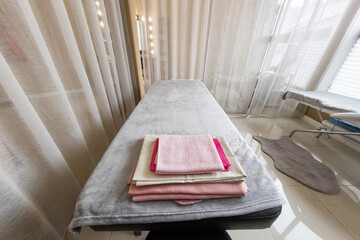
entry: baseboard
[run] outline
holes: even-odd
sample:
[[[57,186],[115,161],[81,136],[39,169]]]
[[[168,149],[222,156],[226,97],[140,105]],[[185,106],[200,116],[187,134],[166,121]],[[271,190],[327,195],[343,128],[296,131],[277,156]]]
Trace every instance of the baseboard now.
[[[345,137],[343,137],[340,135],[332,135],[331,137],[338,141],[343,143],[347,145],[349,147],[357,151],[360,151],[360,144],[352,140]],[[317,129],[318,128],[323,126],[322,124],[311,118],[305,115],[304,115],[302,119],[306,122],[313,126]]]

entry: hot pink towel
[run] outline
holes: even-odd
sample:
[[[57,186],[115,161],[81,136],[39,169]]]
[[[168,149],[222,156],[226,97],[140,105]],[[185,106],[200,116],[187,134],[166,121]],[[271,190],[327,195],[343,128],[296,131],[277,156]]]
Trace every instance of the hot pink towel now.
[[[207,173],[217,171],[228,171],[230,165],[226,157],[218,140],[214,141],[210,135],[184,136],[165,135],[156,140],[150,166],[150,170],[160,174],[190,174]]]
[[[216,147],[218,153],[225,169],[225,171],[229,171],[229,168],[231,165],[227,158],[226,157],[226,156],[220,143],[218,139],[214,138],[213,141]]]
[[[129,191],[129,195],[139,195],[162,194],[176,194],[209,195],[226,195],[245,196],[248,190],[248,188],[245,182],[241,181],[242,182],[226,183],[195,183],[173,184],[167,184],[144,186],[138,186],[131,184]]]
[[[152,171],[156,171],[156,166],[155,161],[157,154],[158,148],[159,138],[156,138],[156,140],[152,156],[150,166],[150,170]]]

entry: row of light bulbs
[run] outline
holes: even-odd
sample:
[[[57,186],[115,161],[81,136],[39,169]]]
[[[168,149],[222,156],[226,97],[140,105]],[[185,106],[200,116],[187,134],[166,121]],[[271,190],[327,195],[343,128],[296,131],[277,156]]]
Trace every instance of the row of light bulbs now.
[[[150,17],[148,17],[149,27],[150,35],[149,33],[150,42],[150,46],[151,50],[150,51],[153,56],[155,54],[154,47],[153,39],[154,37],[152,32],[153,28],[151,24],[152,22],[152,18]],[[146,20],[146,19],[143,15],[141,18],[141,21],[145,22]],[[135,16],[135,19],[138,20],[139,20],[139,16]]]
[[[104,29],[105,23],[104,25],[104,21],[101,20],[103,14],[100,8],[100,3],[99,1],[95,1],[96,9],[97,7],[97,12],[99,19],[99,23],[102,29],[103,27]],[[107,55],[109,63],[111,60],[111,59],[110,55]],[[106,39],[104,39],[104,42],[106,42]]]
[[[97,9],[97,13],[99,17],[99,19],[102,15],[102,11],[100,9],[100,5],[99,1],[95,1],[95,2]],[[104,29],[104,23],[101,19],[99,22],[99,23],[102,29],[103,27]]]

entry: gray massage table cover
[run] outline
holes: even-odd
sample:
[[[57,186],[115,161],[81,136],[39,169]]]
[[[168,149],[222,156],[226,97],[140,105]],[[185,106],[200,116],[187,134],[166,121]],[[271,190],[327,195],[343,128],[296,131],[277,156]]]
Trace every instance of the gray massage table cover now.
[[[360,112],[360,100],[325,91],[288,91],[283,95],[283,99],[293,99],[307,103],[312,105],[321,109],[325,112],[329,113],[327,110],[335,112]]]
[[[281,206],[285,201],[265,169],[260,163],[252,150],[219,105],[206,88],[200,81],[192,80],[177,80],[175,81],[157,81],[148,91],[116,136],[84,187],[78,199],[74,213],[74,217],[69,227],[70,231],[78,233],[83,225],[99,225],[132,224],[196,220],[213,217],[221,217],[241,215]],[[133,203],[128,193],[128,180],[137,161],[145,134],[186,134],[190,135],[199,134],[223,135],[226,139],[247,174],[247,184],[250,190],[246,197],[208,200],[190,206],[182,206],[172,201],[154,201]]]

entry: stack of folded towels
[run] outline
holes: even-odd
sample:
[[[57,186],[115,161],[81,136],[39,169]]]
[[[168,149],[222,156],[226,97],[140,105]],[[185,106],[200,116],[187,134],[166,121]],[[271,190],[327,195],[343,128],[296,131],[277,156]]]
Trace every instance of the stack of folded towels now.
[[[244,179],[246,175],[227,143],[224,137],[220,136],[213,137],[210,135],[145,135],[142,147],[138,162],[131,177],[129,193],[131,195],[134,202],[161,200],[173,200],[180,204],[185,205],[195,203],[207,199],[238,197],[246,196],[248,189]]]

